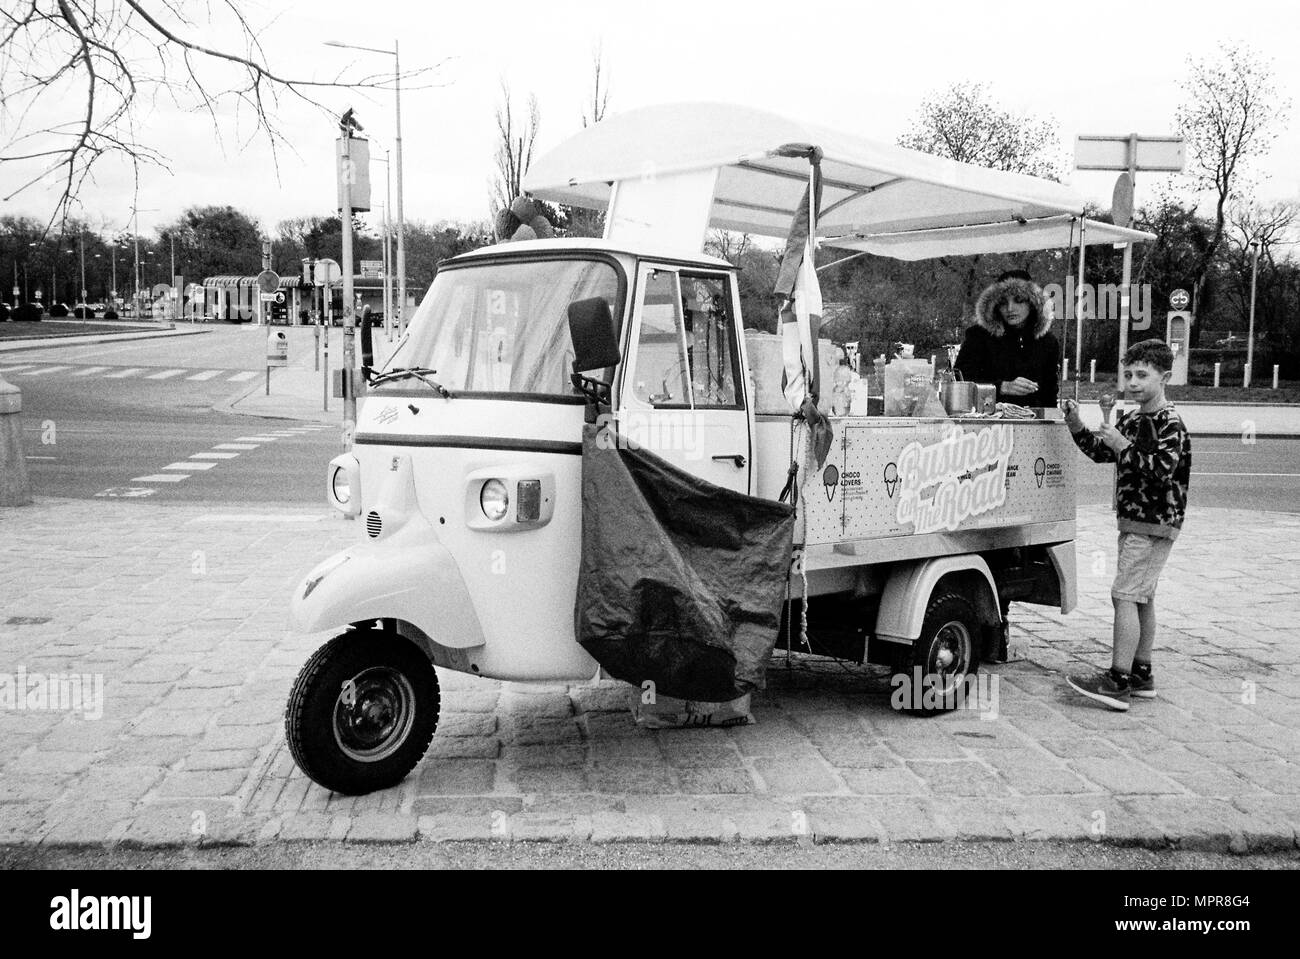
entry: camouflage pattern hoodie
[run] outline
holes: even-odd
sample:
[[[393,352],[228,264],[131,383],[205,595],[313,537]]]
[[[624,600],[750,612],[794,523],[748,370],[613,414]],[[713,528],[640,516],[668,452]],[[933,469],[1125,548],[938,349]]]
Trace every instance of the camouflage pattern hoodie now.
[[[1119,531],[1175,539],[1183,525],[1186,509],[1191,467],[1191,446],[1189,433],[1174,406],[1169,404],[1154,412],[1126,411],[1118,415],[1115,428],[1131,442],[1118,456],[1089,429],[1071,434],[1081,451],[1096,463],[1116,462],[1116,507]]]

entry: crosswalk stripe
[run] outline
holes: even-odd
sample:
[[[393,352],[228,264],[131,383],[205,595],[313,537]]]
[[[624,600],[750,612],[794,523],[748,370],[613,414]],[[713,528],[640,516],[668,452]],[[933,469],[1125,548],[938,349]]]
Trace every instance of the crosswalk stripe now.
[[[162,380],[177,376],[187,372],[185,369],[175,369],[164,371],[146,376],[145,378],[153,380]]]
[[[239,453],[227,452],[207,452],[203,453],[192,454],[191,459],[198,460],[223,460],[236,458],[240,455]]]
[[[82,369],[70,374],[72,376],[87,376],[97,372],[101,372],[110,369],[110,367],[102,366],[93,366]]]
[[[239,437],[235,439],[234,443],[243,443],[250,442],[254,443],[273,442],[280,437],[272,436],[251,436],[247,437]]]
[[[207,470],[216,466],[217,462],[209,461],[204,462],[190,460],[170,464],[162,468],[166,470],[188,471],[192,470]]]
[[[72,369],[70,366],[62,365],[60,366],[54,366],[43,368],[39,368],[27,371],[24,375],[28,375],[35,376],[68,369]]]
[[[106,375],[104,378],[125,378],[144,371],[145,368],[127,368],[111,374]]]
[[[169,474],[158,474],[136,477],[131,480],[131,482],[172,483],[179,482],[187,478],[187,474],[179,473],[173,473]]]
[[[233,375],[228,378],[228,382],[242,382],[253,378],[259,374],[255,371],[245,371]]]
[[[225,444],[216,444],[211,448],[214,450],[231,450],[246,451],[258,448],[257,444],[223,443]]]
[[[187,377],[187,380],[194,381],[206,381],[216,376],[222,372],[221,370],[209,370]]]
[[[12,372],[16,372],[32,368],[32,364],[25,364],[16,366],[0,367],[0,373]]]

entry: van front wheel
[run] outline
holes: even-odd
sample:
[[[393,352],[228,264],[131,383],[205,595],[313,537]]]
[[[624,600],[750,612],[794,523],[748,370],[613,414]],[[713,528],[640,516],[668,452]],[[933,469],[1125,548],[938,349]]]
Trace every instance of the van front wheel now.
[[[932,597],[925,614],[921,634],[912,646],[909,670],[901,687],[900,709],[928,717],[963,706],[968,676],[977,672],[979,661],[977,652],[980,622],[973,604],[964,596],[954,593],[942,593]],[[899,680],[895,676],[895,687],[897,696]]]
[[[421,760],[436,729],[440,705],[439,687],[433,664],[414,644],[392,633],[374,628],[348,631],[330,640],[313,654],[296,678],[285,713],[286,739],[295,762],[313,781],[330,790],[354,796],[393,786],[402,781]]]

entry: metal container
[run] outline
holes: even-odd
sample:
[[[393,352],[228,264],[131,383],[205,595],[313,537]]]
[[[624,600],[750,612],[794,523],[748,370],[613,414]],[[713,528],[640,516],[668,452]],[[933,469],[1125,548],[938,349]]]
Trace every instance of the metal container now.
[[[976,384],[977,396],[975,408],[977,412],[991,414],[996,411],[996,386],[992,384]]]
[[[978,395],[977,390],[977,384],[959,380],[949,380],[940,385],[940,399],[946,412],[950,415],[960,415],[968,413],[977,408]]]

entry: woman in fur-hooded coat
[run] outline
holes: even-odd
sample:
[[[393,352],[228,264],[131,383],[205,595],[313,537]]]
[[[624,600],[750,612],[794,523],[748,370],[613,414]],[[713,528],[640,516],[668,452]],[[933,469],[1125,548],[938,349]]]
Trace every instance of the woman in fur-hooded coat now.
[[[966,381],[996,384],[998,401],[1029,407],[1051,407],[1057,405],[1061,346],[1051,330],[1053,316],[1051,304],[1040,287],[1023,274],[1003,276],[980,294],[975,307],[976,323],[967,329],[955,366]]]

